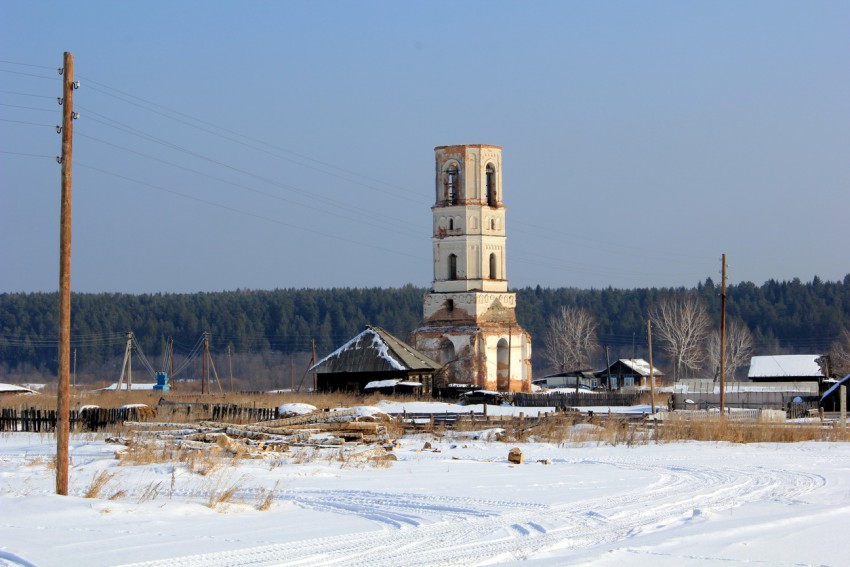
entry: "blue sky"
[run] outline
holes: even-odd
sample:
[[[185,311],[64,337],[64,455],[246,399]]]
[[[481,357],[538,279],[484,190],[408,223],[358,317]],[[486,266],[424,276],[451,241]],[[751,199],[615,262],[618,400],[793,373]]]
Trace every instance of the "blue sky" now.
[[[430,285],[434,146],[463,143],[502,145],[510,285],[598,287],[691,286],[709,276],[719,282],[721,253],[728,255],[730,282],[819,277],[835,281],[850,272],[847,220],[850,207],[850,4],[843,2],[143,2],[5,2],[0,11],[0,291],[50,291],[58,288],[59,166],[59,75],[63,51],[72,51],[81,88],[75,93],[74,210],[72,285],[76,291],[180,292],[301,287]]]

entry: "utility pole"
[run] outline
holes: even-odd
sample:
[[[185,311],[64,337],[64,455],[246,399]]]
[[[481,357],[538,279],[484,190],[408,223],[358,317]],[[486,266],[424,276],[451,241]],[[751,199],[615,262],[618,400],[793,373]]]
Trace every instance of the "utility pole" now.
[[[69,52],[64,52],[63,68],[58,71],[63,78],[63,94],[60,100],[63,106],[61,136],[61,188],[59,293],[58,370],[57,425],[56,494],[68,496],[69,447],[70,371],[71,278],[72,202],[72,173],[73,129],[74,111],[73,113],[74,67],[73,55]]]
[[[207,332],[203,332],[203,342],[202,365],[201,389],[201,393],[203,396],[206,392],[207,372],[208,341],[208,336]]]
[[[612,391],[611,382],[610,365],[609,352],[609,348],[607,344],[605,345],[606,361],[607,383],[607,388],[609,392]]]
[[[725,417],[725,357],[726,335],[726,256],[724,252],[722,255],[722,275],[721,298],[721,318],[720,341],[720,405],[721,415]]]
[[[231,347],[232,346],[228,345],[228,357],[229,363],[230,385],[230,389],[232,393],[233,391],[233,377],[232,366]]]
[[[311,366],[316,364],[316,357],[315,340],[311,338]],[[313,392],[315,393],[317,389],[317,376],[315,370],[313,372]]]
[[[77,356],[77,350],[76,347],[73,351],[73,385],[75,390],[76,390],[77,384],[76,378]]]
[[[173,337],[169,337],[169,354],[170,368],[170,372],[169,376],[171,376],[172,382],[172,389],[173,391],[174,381],[174,346],[173,348],[174,341]]]
[[[651,393],[651,409],[653,416],[655,412],[655,384],[653,364],[652,343],[651,318],[647,320],[648,343],[649,367],[649,374]]]

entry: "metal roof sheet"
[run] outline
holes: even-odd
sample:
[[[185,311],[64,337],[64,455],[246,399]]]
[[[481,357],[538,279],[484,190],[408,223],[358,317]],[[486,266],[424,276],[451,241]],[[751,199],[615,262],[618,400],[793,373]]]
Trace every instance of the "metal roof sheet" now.
[[[804,355],[752,356],[748,374],[748,378],[758,378],[809,377],[823,377],[823,373],[817,361],[823,355],[813,354]]]

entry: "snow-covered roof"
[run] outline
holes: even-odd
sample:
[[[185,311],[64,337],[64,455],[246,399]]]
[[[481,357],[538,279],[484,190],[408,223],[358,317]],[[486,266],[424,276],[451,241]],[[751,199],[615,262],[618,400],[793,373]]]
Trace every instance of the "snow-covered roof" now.
[[[364,389],[372,389],[393,388],[397,386],[420,387],[423,385],[419,382],[405,381],[398,379],[388,379],[386,380],[378,380],[367,383]]]
[[[823,355],[815,354],[807,354],[803,355],[752,356],[748,375],[749,379],[758,378],[823,377],[823,373],[817,361]]]
[[[23,394],[33,394],[36,392],[34,390],[20,386],[4,383],[0,383],[0,393]]]
[[[847,375],[842,379],[838,381],[823,394],[821,398],[821,403],[829,396],[843,385],[847,385],[850,381],[850,375]]]
[[[650,372],[650,367],[649,362],[641,358],[629,358],[627,359],[619,359],[618,362],[624,365],[632,370],[640,376],[649,376]],[[656,367],[653,367],[653,376],[662,376],[665,374]]]
[[[145,391],[154,389],[155,383],[133,383],[129,388],[127,383],[122,384],[120,389],[122,390]],[[102,388],[94,390],[95,391],[112,391],[118,389],[118,384],[114,383],[109,386]]]
[[[368,326],[365,330],[314,365],[311,369],[321,373],[406,371],[419,370],[438,370],[441,365],[379,327]]]

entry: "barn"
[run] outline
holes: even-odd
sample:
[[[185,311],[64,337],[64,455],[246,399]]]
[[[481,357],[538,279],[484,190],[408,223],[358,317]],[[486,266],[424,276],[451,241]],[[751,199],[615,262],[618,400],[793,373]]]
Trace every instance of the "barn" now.
[[[371,384],[373,391],[376,384],[383,386],[390,384],[403,386],[407,392],[419,390],[422,395],[431,394],[434,375],[442,369],[441,365],[383,329],[375,326],[367,326],[365,330],[315,364],[310,370],[316,373],[316,386],[318,391],[351,391],[361,393],[367,392],[367,386]],[[416,389],[414,383],[421,385]]]

